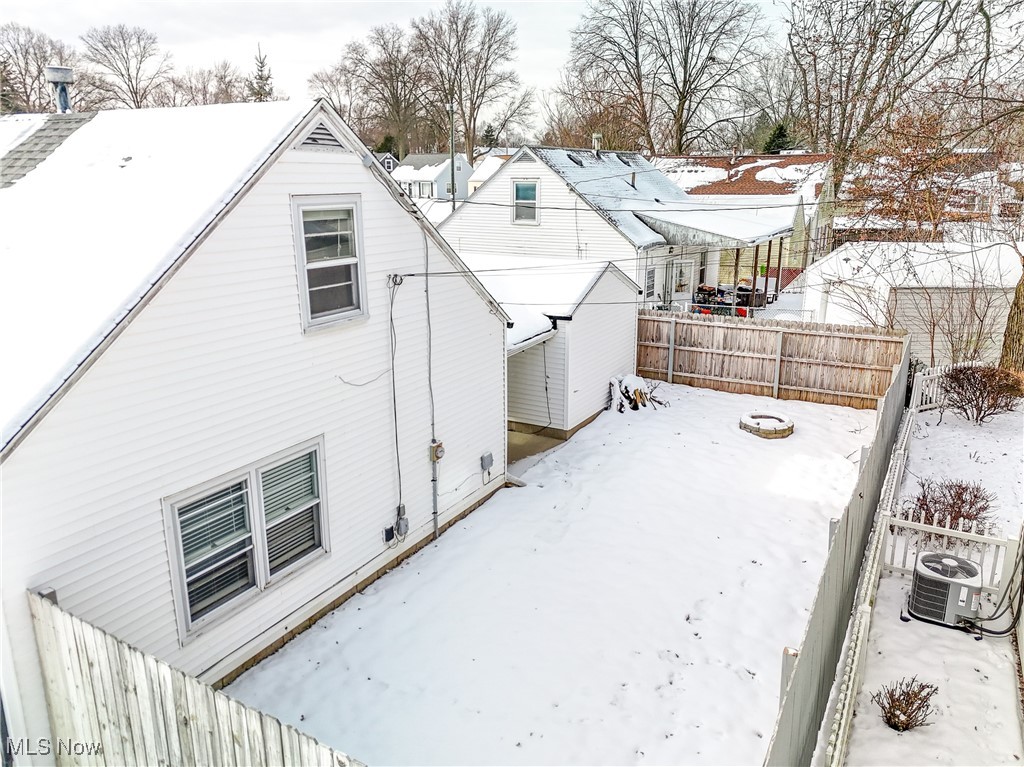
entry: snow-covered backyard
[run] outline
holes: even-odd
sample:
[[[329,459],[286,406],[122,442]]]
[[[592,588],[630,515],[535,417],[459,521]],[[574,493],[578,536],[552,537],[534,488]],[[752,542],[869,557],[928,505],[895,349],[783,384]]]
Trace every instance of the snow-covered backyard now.
[[[871,441],[876,413],[662,384],[658,392],[671,401],[670,409],[608,412],[524,472],[525,488],[507,488],[432,544],[238,679],[225,691],[370,764],[750,764],[762,761],[777,713],[782,648],[799,643],[826,554],[829,519],[839,515],[855,483],[860,447]],[[739,416],[754,409],[783,413],[795,422],[794,435],[767,441],[738,428]]]
[[[912,582],[911,576],[883,574],[873,611],[863,682],[857,700],[847,762],[852,765],[933,764],[968,765],[1015,764],[1024,759],[1017,711],[1018,681],[1016,660],[1009,638],[987,637],[980,641],[963,632],[914,620],[903,622],[899,618]],[[917,495],[919,477],[977,482],[995,494],[994,515],[1007,537],[1018,537],[1024,510],[1024,411],[1004,414],[983,425],[971,424],[949,411],[942,418],[938,410],[917,414],[900,498],[909,499]],[[931,725],[900,734],[886,727],[880,717],[880,709],[869,699],[881,686],[914,676],[920,681],[938,686]],[[982,616],[992,612],[990,600],[982,606]]]

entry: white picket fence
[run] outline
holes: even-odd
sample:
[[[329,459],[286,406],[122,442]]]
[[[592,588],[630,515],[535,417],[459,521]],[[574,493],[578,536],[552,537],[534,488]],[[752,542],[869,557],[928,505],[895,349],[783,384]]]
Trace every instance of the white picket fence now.
[[[917,412],[943,407],[939,378],[954,365],[925,369],[915,375],[909,407],[905,413],[896,439],[863,564],[849,630],[847,646],[833,691],[831,724],[828,728],[824,762],[828,767],[841,767],[845,762],[857,694],[860,688],[867,655],[866,649],[871,623],[872,608],[883,568],[891,572],[912,573],[918,551],[941,549],[978,562],[983,572],[983,590],[993,593],[1000,591],[1004,576],[1009,578],[1021,541],[1005,538],[998,529],[972,525],[953,530],[948,520],[935,520],[936,524],[928,525],[899,507],[899,497]]]
[[[50,601],[30,591],[28,595],[36,636],[54,740],[83,745],[81,749],[56,750],[56,764],[104,767],[133,767],[137,765],[243,767],[361,767],[361,763],[264,713],[243,704],[64,611]]]

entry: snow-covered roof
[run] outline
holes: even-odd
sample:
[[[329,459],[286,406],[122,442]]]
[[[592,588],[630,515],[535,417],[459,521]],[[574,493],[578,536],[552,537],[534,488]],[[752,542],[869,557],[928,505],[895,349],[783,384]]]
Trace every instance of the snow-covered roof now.
[[[72,133],[23,177],[0,191],[4,223],[0,247],[0,325],[4,330],[4,361],[7,374],[0,378],[0,444],[4,446],[102,341],[312,108],[310,103],[291,101],[165,109],[117,110],[99,113]],[[0,134],[22,120],[2,117]]]
[[[1012,245],[1007,243],[963,243],[945,241],[941,242],[867,242],[847,243],[808,267],[809,279],[819,282],[846,282],[875,287],[959,287],[974,286],[1013,288],[1021,277],[1021,257]],[[1017,246],[1024,252],[1024,241]]]
[[[448,154],[437,153],[433,154],[409,154],[392,170],[392,177],[398,182],[434,181],[442,171],[448,167],[451,158]],[[456,161],[465,161],[465,155],[456,153]]]
[[[453,213],[450,199],[437,198],[412,198],[412,202],[416,205],[427,220],[435,226],[438,226]],[[456,209],[463,204],[464,200],[456,200]]]
[[[829,174],[832,156],[827,154],[810,154],[773,155],[707,156],[697,155],[652,157],[652,165],[660,170],[681,189],[690,195],[759,197],[772,196],[796,196],[808,201],[816,199]]]
[[[505,155],[490,155],[478,161],[471,176],[469,178],[468,183],[482,183],[495,174],[509,157]]]
[[[49,115],[43,114],[17,114],[0,117],[0,158],[11,149],[19,144],[45,123]]]
[[[623,281],[635,297],[639,287],[611,262],[583,261],[576,259],[532,258],[460,253],[461,258],[499,303],[514,323],[506,335],[506,348],[511,353],[529,347],[531,340],[552,330],[552,317],[572,317],[598,280],[608,271]]]
[[[527,150],[547,165],[638,248],[670,244],[689,244],[694,240],[688,235],[678,235],[678,227],[690,231],[705,241],[739,246],[764,241],[791,229],[792,208],[755,209],[747,205],[738,210],[716,210],[704,200],[688,195],[637,152],[602,151],[598,154],[591,150],[528,146]]]

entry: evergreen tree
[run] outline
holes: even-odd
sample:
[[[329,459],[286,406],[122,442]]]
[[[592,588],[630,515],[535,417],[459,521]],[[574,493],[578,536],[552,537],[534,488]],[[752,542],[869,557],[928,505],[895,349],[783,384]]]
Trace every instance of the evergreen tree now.
[[[782,151],[794,148],[795,144],[789,136],[785,124],[780,122],[775,127],[765,144],[762,151],[766,154],[777,154]]]
[[[267,61],[267,56],[263,54],[259,45],[255,58],[256,68],[252,75],[246,78],[245,88],[247,100],[251,102],[266,102],[275,100],[271,71]]]
[[[9,59],[5,56],[0,57],[0,114],[10,114],[24,111],[24,106],[21,102],[12,82],[13,77],[12,70]]]
[[[397,142],[394,136],[388,133],[374,148],[373,152],[382,153],[389,153],[393,155],[397,158],[399,154]]]
[[[498,139],[493,124],[487,124],[481,138],[483,145],[489,148],[493,148],[497,143]]]

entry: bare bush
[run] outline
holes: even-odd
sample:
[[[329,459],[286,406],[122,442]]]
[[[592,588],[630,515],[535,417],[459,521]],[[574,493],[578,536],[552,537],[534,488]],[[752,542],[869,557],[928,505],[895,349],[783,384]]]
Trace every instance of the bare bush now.
[[[881,708],[881,716],[887,726],[897,731],[902,732],[930,724],[927,720],[934,711],[931,705],[931,699],[939,691],[935,685],[917,681],[915,676],[908,680],[905,678],[890,685],[883,685],[881,689],[872,694],[871,701]]]
[[[961,529],[964,524],[986,527],[994,521],[991,508],[996,496],[985,490],[980,484],[954,480],[938,480],[927,478],[919,480],[920,489],[916,497],[906,502],[904,508],[910,519],[919,519],[922,524],[935,525],[940,522],[952,529]]]
[[[945,400],[944,407],[951,409],[968,420],[983,423],[995,415],[1012,411],[1020,400],[1024,392],[1020,378],[1005,369],[988,366],[958,366],[950,369],[941,376],[939,384]]]

